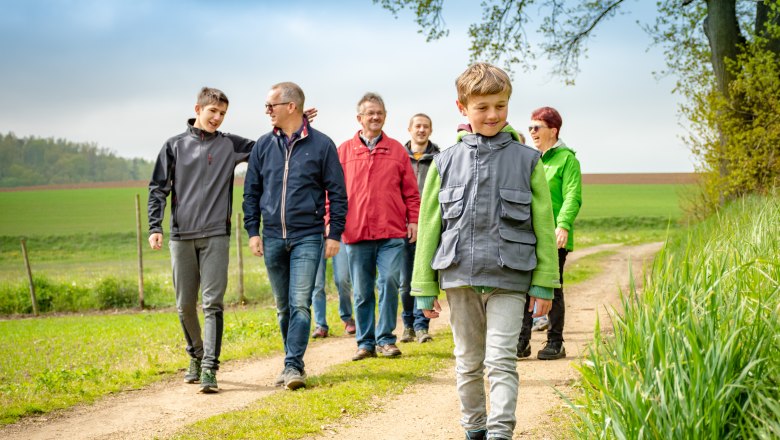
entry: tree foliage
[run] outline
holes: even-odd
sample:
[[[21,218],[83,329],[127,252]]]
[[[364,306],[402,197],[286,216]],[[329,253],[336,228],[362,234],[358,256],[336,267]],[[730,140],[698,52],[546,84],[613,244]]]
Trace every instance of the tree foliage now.
[[[653,23],[645,23],[644,28],[665,51],[668,73],[677,76],[676,92],[688,99],[680,108],[682,115],[688,120],[686,142],[698,160],[697,169],[704,175],[701,199],[695,206],[705,213],[731,199],[750,192],[765,191],[777,186],[780,178],[780,137],[778,125],[778,105],[780,74],[780,0],[658,0],[658,13]],[[471,61],[502,62],[508,70],[518,67],[524,71],[535,67],[537,53],[544,53],[554,62],[553,73],[571,85],[579,71],[579,59],[587,54],[587,42],[600,23],[630,8],[632,2],[621,0],[482,0],[482,20],[469,26]],[[404,9],[412,9],[422,33],[430,40],[448,35],[442,15],[444,0],[373,0],[395,14]],[[543,41],[534,48],[527,32],[534,11],[542,17],[538,29]]]
[[[0,187],[13,187],[37,185],[119,181],[148,179],[152,171],[153,163],[142,159],[129,159],[118,157],[111,151],[88,143],[73,143],[62,139],[40,138],[34,137],[18,138],[12,132],[6,135],[0,134]]]

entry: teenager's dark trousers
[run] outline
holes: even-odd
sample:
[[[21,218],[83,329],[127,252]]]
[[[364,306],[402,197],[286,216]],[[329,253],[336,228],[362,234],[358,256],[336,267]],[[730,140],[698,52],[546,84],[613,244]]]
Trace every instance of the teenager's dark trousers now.
[[[548,315],[549,322],[549,326],[546,339],[550,342],[555,342],[564,341],[563,337],[563,333],[565,317],[565,305],[563,287],[563,270],[568,251],[562,247],[558,252],[559,269],[561,288],[554,288],[554,298],[551,309]],[[522,328],[519,339],[527,341],[531,339],[532,319],[533,312],[528,310],[526,306],[524,315]],[[529,299],[526,293],[526,304],[528,304]]]

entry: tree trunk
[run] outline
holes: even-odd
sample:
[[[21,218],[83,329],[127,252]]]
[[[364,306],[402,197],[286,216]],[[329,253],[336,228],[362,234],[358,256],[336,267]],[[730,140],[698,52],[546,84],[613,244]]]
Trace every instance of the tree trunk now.
[[[735,61],[740,49],[740,45],[744,40],[737,20],[735,0],[707,0],[707,16],[703,22],[704,31],[708,39],[711,52],[711,60],[718,90],[725,98],[732,102],[732,108],[739,108],[740,96],[731,96],[729,86],[735,78],[734,72],[730,70],[727,64],[727,60]],[[720,129],[720,156],[719,173],[722,179],[726,178],[729,174],[730,168],[726,152],[728,140],[724,132]],[[721,206],[726,202],[725,195],[721,192],[719,199]]]

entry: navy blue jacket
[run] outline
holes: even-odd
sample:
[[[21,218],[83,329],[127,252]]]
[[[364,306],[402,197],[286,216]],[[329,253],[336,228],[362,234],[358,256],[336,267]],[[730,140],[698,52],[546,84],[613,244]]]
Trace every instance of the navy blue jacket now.
[[[243,207],[245,218],[244,225],[250,237],[258,236],[261,219],[263,226],[262,237],[290,239],[318,233],[323,234],[325,229],[326,195],[330,203],[330,226],[328,238],[340,241],[345,224],[347,211],[347,195],[343,173],[335,145],[330,138],[312,127],[305,120],[299,134],[287,146],[287,139],[282,131],[277,128],[259,138],[250,155],[244,187],[244,198]]]

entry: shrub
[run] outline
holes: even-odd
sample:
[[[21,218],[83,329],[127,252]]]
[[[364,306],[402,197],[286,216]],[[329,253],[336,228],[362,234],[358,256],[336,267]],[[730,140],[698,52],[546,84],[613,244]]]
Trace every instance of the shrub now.
[[[124,279],[118,279],[114,277],[106,277],[99,281],[95,288],[95,292],[97,299],[98,307],[101,309],[124,308],[132,307],[136,303],[138,290],[136,286],[131,281]]]

